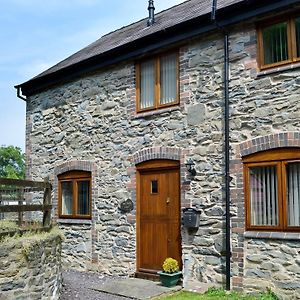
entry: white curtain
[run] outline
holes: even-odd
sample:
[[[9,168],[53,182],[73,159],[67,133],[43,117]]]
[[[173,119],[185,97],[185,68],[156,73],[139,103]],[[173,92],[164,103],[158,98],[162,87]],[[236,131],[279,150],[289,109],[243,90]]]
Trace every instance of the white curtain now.
[[[276,166],[266,166],[262,167],[250,167],[250,195],[251,217],[251,225],[278,225],[278,194],[277,173]]]
[[[161,58],[160,63],[160,68],[161,92],[160,103],[163,104],[171,103],[175,101],[176,101],[177,89],[177,59],[176,54],[172,54],[172,55],[165,56]]]
[[[291,163],[287,165],[287,188],[288,210],[288,225],[291,226],[300,226],[300,171],[300,163]]]
[[[88,215],[89,213],[90,201],[89,185],[89,181],[79,181],[77,182],[78,194],[78,211],[77,213],[81,215]]]
[[[73,187],[72,182],[63,182],[61,183],[62,197],[62,215],[72,215],[72,196],[73,192],[72,189]]]
[[[154,106],[154,102],[155,78],[155,62],[154,60],[151,60],[141,63],[141,82],[140,91],[141,89],[140,98],[141,96],[140,103],[140,108],[143,109],[148,108]]]

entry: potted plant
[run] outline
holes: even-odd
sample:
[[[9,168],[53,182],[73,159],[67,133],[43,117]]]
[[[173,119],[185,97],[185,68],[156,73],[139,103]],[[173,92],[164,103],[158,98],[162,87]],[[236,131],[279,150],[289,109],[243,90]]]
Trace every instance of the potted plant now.
[[[182,273],[179,269],[179,266],[177,260],[172,258],[166,258],[164,262],[162,267],[163,269],[163,271],[159,271],[158,273],[160,277],[160,280],[163,286],[170,287],[175,286],[178,282],[180,278]]]

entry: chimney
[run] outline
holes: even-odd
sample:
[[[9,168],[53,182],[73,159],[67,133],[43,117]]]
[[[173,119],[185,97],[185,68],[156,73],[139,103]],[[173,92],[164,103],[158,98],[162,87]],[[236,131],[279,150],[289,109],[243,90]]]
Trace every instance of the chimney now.
[[[148,8],[149,14],[149,18],[147,22],[147,26],[150,26],[154,24],[155,23],[154,12],[155,8],[154,6],[154,2],[153,0],[149,0],[149,4]]]

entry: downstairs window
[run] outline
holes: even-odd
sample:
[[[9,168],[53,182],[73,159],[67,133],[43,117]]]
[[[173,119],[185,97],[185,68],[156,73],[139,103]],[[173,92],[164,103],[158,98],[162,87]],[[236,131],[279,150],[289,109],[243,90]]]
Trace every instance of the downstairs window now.
[[[286,231],[300,231],[300,149],[279,149],[260,152],[243,158],[244,168],[245,196],[246,218],[246,230],[263,230]]]
[[[91,173],[83,171],[72,171],[64,173],[58,176],[59,190],[59,217],[64,218],[74,218],[87,219],[91,218]]]

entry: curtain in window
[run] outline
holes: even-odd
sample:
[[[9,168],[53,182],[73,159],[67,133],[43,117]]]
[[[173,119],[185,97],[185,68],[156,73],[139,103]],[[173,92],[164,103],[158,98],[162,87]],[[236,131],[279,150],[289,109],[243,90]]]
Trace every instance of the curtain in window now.
[[[250,167],[250,196],[251,218],[251,225],[278,225],[278,194],[277,173],[276,166],[266,166],[262,167]]]
[[[297,53],[297,57],[300,57],[300,17],[295,19],[296,36],[296,41]]]
[[[270,64],[287,60],[288,58],[288,46],[287,29],[287,25],[286,21],[281,23],[275,24],[264,29],[263,30],[263,42],[264,60],[264,64]]]
[[[77,184],[78,192],[78,196],[77,213],[81,215],[88,215],[89,213],[90,201],[89,181],[78,181]]]
[[[141,64],[141,82],[140,91],[141,89],[140,98],[140,108],[143,109],[148,108],[154,106],[154,102],[155,80],[155,61],[153,60],[152,60],[142,63]]]
[[[291,226],[300,226],[300,171],[300,163],[289,163],[286,168],[287,172],[287,188],[288,210],[288,225]]]
[[[73,186],[72,182],[63,182],[61,183],[62,201],[62,215],[72,215],[72,200],[73,190]]]
[[[176,101],[177,91],[177,58],[176,54],[172,54],[161,58],[160,63],[160,79],[161,89],[160,104],[167,104]]]

